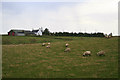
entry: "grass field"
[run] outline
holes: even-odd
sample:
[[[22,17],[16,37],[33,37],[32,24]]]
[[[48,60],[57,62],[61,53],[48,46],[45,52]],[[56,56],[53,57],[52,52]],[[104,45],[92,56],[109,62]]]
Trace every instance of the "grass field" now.
[[[118,78],[118,37],[113,37],[109,39],[97,37],[55,37],[51,36],[35,37],[17,37],[7,36],[3,36],[2,39],[3,40],[2,43],[3,43],[2,48],[2,71],[3,69],[2,76],[4,78]],[[64,53],[65,46],[65,43],[69,43],[70,44],[71,52]],[[84,57],[82,55],[84,51],[89,50],[92,52],[92,56]],[[106,56],[102,56],[100,57],[95,54],[99,51],[101,50],[103,50],[106,52]],[[51,42],[51,48],[47,48],[40,45],[44,42]]]

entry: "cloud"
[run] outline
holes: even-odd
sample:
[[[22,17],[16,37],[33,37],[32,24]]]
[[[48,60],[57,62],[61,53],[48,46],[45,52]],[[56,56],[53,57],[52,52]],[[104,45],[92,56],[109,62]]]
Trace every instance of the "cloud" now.
[[[0,3],[0,17],[2,17],[2,3]],[[2,26],[2,18],[0,18],[0,26]],[[0,27],[0,32],[2,32],[2,27]]]
[[[117,34],[118,32],[118,22],[117,24],[118,20],[118,10],[117,12],[118,8],[118,1],[114,0],[103,0],[105,1],[101,0],[97,1],[99,0],[89,0],[88,3],[83,4],[82,6],[78,5],[76,9],[79,9],[78,14],[80,14],[79,18],[80,17],[81,18],[80,21],[82,21],[82,24],[87,24],[89,25],[86,27],[90,27],[94,26],[94,30],[95,29],[98,31],[102,31],[107,33],[114,32],[112,33]],[[86,25],[82,25],[84,26]]]
[[[81,2],[77,3],[73,2],[69,3],[70,2],[57,3],[51,2],[45,3],[39,2],[41,3],[14,3],[17,5],[12,4],[12,5],[12,10],[10,7],[11,5],[11,4],[7,4],[8,5],[10,5],[10,6],[6,8],[6,3],[3,6],[4,11],[2,12],[4,13],[3,18],[3,33],[5,33],[12,28],[21,29],[30,29],[37,28],[41,27],[51,29],[49,30],[53,32],[60,31],[78,32],[80,31],[85,32],[93,32],[98,31],[106,33],[114,32],[114,35],[118,34],[118,13],[117,8],[118,0],[86,0],[85,2]]]

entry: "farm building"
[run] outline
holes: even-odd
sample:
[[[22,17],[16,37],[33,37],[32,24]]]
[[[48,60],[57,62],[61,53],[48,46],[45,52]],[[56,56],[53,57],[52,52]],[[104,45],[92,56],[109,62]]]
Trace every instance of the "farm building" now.
[[[38,36],[39,34],[41,36],[42,35],[42,31],[41,30],[43,29],[39,28],[38,30],[32,30],[33,33]]]
[[[9,36],[25,36],[24,30],[10,30],[8,33]]]
[[[23,36],[34,35],[38,36],[38,35],[42,36],[42,32],[40,28],[37,30],[31,30],[33,31],[27,30],[16,30],[14,29],[9,31],[8,34],[10,36]]]

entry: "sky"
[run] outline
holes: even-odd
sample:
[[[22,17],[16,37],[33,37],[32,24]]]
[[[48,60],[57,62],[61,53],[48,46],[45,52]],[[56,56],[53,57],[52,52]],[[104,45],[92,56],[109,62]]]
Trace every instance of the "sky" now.
[[[118,35],[118,4],[119,0],[79,0],[73,0],[67,1],[69,0],[63,1],[64,0],[60,1],[55,0],[49,1],[28,1],[22,0],[22,2],[20,1],[17,2],[13,0],[14,1],[8,2],[7,0],[2,2],[2,11],[0,12],[0,16],[2,16],[2,29],[0,30],[0,34],[7,34],[8,31],[12,29],[23,29],[28,30],[37,29],[41,27],[44,29],[47,28],[52,32],[84,32],[91,33],[98,32],[102,32],[106,34],[113,33],[113,35]]]

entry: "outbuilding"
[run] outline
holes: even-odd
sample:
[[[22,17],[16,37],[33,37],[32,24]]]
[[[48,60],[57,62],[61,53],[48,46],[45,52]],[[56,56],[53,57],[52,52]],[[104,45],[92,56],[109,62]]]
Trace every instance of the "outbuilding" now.
[[[30,31],[31,30],[21,30],[13,29],[8,32],[8,35],[11,36],[25,36],[32,35],[36,36],[34,35],[38,36],[42,36],[42,31],[40,27],[39,29]]]
[[[10,30],[8,33],[9,36],[25,36],[24,30]]]

